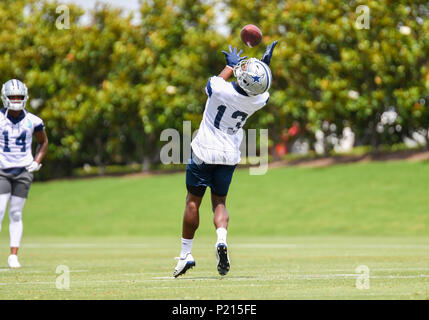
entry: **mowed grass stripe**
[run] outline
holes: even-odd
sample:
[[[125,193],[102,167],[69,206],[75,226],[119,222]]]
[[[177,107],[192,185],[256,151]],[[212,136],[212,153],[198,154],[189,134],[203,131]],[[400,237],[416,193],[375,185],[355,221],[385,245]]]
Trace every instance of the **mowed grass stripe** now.
[[[227,202],[230,219],[229,233],[239,235],[281,235],[425,235],[429,234],[429,203],[428,198],[429,162],[414,163],[398,161],[393,162],[340,165],[324,168],[303,168],[293,167],[270,169],[267,174],[260,176],[251,176],[248,169],[237,170],[233,178]],[[165,236],[180,235],[186,193],[184,172],[170,175],[142,177],[115,177],[34,183],[24,210],[25,236]],[[209,235],[214,232],[209,193],[208,191],[200,212],[200,235]]]
[[[234,243],[245,243],[249,238],[231,237],[231,272],[224,278],[217,274],[212,237],[199,237],[193,252],[196,262],[196,267],[177,279],[171,277],[176,262],[173,258],[178,252],[178,243],[171,238],[123,238],[117,243],[150,243],[163,249],[127,247],[119,248],[52,248],[43,249],[23,246],[21,254],[22,270],[7,270],[7,250],[2,250],[0,256],[0,299],[229,299],[422,299],[429,298],[428,249],[418,249],[398,248],[356,247],[357,244],[382,242],[379,237],[308,237],[290,238],[268,237],[259,238],[262,243],[296,243],[297,248],[260,248],[234,247]],[[55,268],[59,265],[67,265],[70,270],[70,290],[58,290],[55,286],[58,275]],[[355,268],[365,264],[369,269],[370,290],[360,290],[355,286],[359,275]],[[386,237],[385,244],[408,244],[429,241],[429,237]],[[51,238],[27,238],[29,242],[49,243]],[[299,248],[314,242],[326,248],[308,247],[304,250]],[[68,238],[57,238],[57,244],[67,243]],[[112,238],[95,238],[95,244]],[[76,238],[76,242],[89,241],[85,238]],[[334,247],[335,242],[341,242],[342,246]]]

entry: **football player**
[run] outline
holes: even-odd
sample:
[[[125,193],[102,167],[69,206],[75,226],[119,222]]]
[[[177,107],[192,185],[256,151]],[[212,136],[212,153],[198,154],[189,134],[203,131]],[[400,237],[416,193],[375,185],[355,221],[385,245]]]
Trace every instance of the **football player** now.
[[[264,107],[269,99],[269,91],[272,81],[272,75],[269,67],[273,51],[277,41],[268,46],[261,60],[254,58],[240,57],[242,50],[238,53],[236,48],[229,47],[229,52],[223,51],[227,64],[218,76],[214,76],[209,79],[206,88],[207,99],[203,116],[197,135],[191,143],[191,157],[187,163],[186,176],[187,196],[182,228],[181,251],[176,268],[173,273],[174,277],[180,276],[195,265],[195,261],[191,253],[195,232],[199,225],[199,208],[207,187],[211,187],[211,199],[217,238],[215,249],[217,261],[217,269],[220,275],[226,275],[231,267],[227,247],[227,231],[229,216],[226,207],[226,199],[233,173],[240,160],[240,146],[243,135],[242,128],[249,117],[258,110]],[[236,81],[230,82],[226,81],[234,74]]]
[[[41,167],[41,163],[47,151],[48,145],[48,139],[44,127],[43,121],[38,117],[25,110],[26,103],[28,99],[28,90],[24,83],[16,79],[12,79],[3,84],[1,92],[1,98],[3,103],[3,107],[0,111],[0,231],[2,221],[9,201],[9,213],[10,223],[9,227],[10,237],[10,255],[8,258],[8,264],[10,268],[21,268],[17,255],[23,231],[22,212],[33,178],[33,172],[38,171]],[[32,150],[32,137],[34,133],[38,144],[35,157],[33,159]]]

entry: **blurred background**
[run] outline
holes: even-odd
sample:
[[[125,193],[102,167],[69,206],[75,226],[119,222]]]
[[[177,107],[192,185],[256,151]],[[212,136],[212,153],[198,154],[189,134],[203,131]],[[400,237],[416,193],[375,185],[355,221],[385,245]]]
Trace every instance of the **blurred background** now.
[[[6,214],[0,238],[1,299],[301,299],[429,299],[429,206],[428,197],[429,165],[429,3],[425,1],[369,1],[309,0],[291,1],[140,0],[122,1],[64,0],[0,0],[0,82],[17,77],[29,87],[28,110],[44,119],[50,144],[42,169],[35,176],[39,181],[33,184],[23,212],[24,234],[20,255],[23,271],[7,270],[9,237]],[[244,50],[244,55],[261,58],[267,45],[278,39],[271,65],[273,80],[269,104],[250,118],[244,129],[268,129],[270,169],[264,175],[251,175],[246,168],[236,171],[227,197],[231,220],[227,231],[233,264],[230,276],[218,282],[213,246],[217,238],[212,223],[210,196],[206,196],[201,206],[201,221],[193,248],[199,266],[181,282],[170,279],[180,247],[181,228],[186,195],[184,165],[167,165],[160,163],[160,151],[168,142],[159,140],[162,131],[170,127],[184,132],[183,121],[191,121],[193,130],[198,129],[207,97],[204,90],[209,76],[218,75],[225,65],[223,51],[231,44]],[[259,26],[264,36],[261,44],[254,48],[245,47],[240,38],[241,28],[249,23]],[[71,290],[56,290],[54,273],[58,265],[71,267]],[[371,291],[357,289],[358,265],[371,271]],[[401,155],[405,161],[365,161]],[[363,160],[351,165],[328,165],[349,159]],[[302,161],[306,166],[287,166]],[[178,170],[177,174],[154,174]],[[71,179],[101,175],[94,179]]]
[[[291,153],[306,156],[361,152],[374,152],[413,148],[429,148],[429,4],[425,1],[339,1],[305,0],[301,1],[187,0],[127,1],[94,1],[2,0],[0,4],[0,79],[2,83],[11,78],[20,79],[28,85],[30,97],[27,109],[44,119],[50,143],[43,170],[36,176],[41,179],[87,175],[146,171],[161,168],[159,156],[163,142],[158,138],[164,128],[174,128],[182,132],[184,120],[192,121],[192,130],[198,129],[206,99],[204,89],[208,78],[219,73],[225,65],[223,51],[230,44],[244,49],[244,55],[260,58],[270,42],[278,40],[271,66],[274,79],[269,104],[248,121],[247,128],[269,128],[270,160],[286,159]],[[254,48],[245,47],[240,38],[241,28],[247,24],[256,24],[264,34],[262,44]],[[356,28],[356,23],[361,13],[355,9],[360,5],[369,7],[369,29]],[[64,28],[65,12],[70,22]]]

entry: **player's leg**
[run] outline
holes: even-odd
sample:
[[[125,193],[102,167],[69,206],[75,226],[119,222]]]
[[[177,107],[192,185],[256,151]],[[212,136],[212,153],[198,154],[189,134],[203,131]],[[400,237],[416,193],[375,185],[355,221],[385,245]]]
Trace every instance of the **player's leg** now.
[[[208,166],[199,161],[195,162],[193,156],[188,164],[186,171],[186,186],[188,191],[183,219],[182,227],[181,250],[177,265],[173,274],[175,278],[183,274],[189,269],[195,266],[195,261],[191,253],[195,233],[199,225],[199,208],[207,186],[210,185],[210,174],[207,170]]]
[[[23,232],[23,227],[22,214],[23,210],[33,178],[33,174],[28,172],[26,170],[12,179],[12,195],[10,199],[9,215],[10,221],[9,229],[10,237],[10,255],[8,259],[8,263],[11,268],[20,268],[21,266],[18,260],[18,256],[17,256],[21,241]]]
[[[192,255],[192,247],[194,239],[195,232],[199,225],[199,209],[205,189],[201,187],[199,188],[194,187],[187,185],[188,193],[186,199],[185,211],[184,213],[182,227],[181,250],[180,255],[178,258],[178,262],[174,271],[173,276],[177,277],[184,274],[189,269],[195,266],[195,260]],[[197,194],[190,193],[192,192]]]
[[[2,222],[7,208],[7,204],[10,198],[12,189],[11,181],[8,179],[8,175],[6,174],[1,170],[0,171],[0,232],[1,230]]]
[[[189,186],[188,189],[199,195],[192,194],[189,190],[187,195],[182,227],[182,239],[193,239],[196,231],[199,225],[199,208],[201,204],[205,188],[193,188]],[[200,190],[199,192],[195,192],[195,190]]]
[[[2,222],[7,208],[7,204],[9,200],[11,194],[9,193],[4,193],[0,194],[0,232],[1,230]]]
[[[177,265],[173,273],[174,277],[177,277],[184,274],[189,269],[195,266],[195,260],[192,255],[192,247],[194,239],[195,232],[199,225],[199,208],[202,200],[202,196],[195,195],[188,191],[185,208],[182,227],[181,250]],[[197,193],[199,194],[204,193],[204,191]],[[191,189],[188,185],[188,189]]]
[[[212,208],[214,215],[214,223],[217,235],[217,241],[215,246],[217,262],[217,268],[220,275],[226,275],[230,268],[230,261],[227,246],[227,231],[229,220],[229,215],[226,206],[226,199],[233,173],[236,167],[237,166],[223,165],[219,165],[216,170],[213,176],[211,200],[212,200]]]
[[[212,193],[212,206],[214,214],[214,223],[216,230],[217,236],[217,240],[215,246],[216,259],[217,265],[217,269],[220,275],[225,275],[229,272],[230,266],[230,261],[228,253],[227,240],[226,242],[229,217],[225,204],[226,200],[226,196],[219,196]]]
[[[229,220],[229,216],[228,212],[226,208],[226,196],[219,196],[213,193],[211,194],[212,208],[214,215],[213,221],[215,226],[216,230],[218,236],[217,243],[226,243],[226,237]]]
[[[229,216],[228,212],[226,208],[226,200],[232,178],[236,165],[218,165],[215,171],[213,176],[213,180],[211,190],[211,194],[212,208],[214,215],[213,221],[218,235],[218,242],[226,243],[226,233],[228,226],[229,220]]]
[[[9,213],[10,223],[9,227],[10,237],[10,251],[11,255],[17,255],[21,240],[23,231],[22,212],[25,204],[26,198],[19,197],[12,195],[10,201]]]

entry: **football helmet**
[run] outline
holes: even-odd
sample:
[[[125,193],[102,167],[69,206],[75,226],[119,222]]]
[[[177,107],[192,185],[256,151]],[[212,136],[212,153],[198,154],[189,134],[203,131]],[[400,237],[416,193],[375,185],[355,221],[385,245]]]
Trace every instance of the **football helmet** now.
[[[251,58],[249,59],[240,61],[234,68],[233,71],[234,75],[237,79],[238,85],[249,95],[253,96],[264,93],[270,88],[272,80],[272,76],[271,71],[267,64],[255,58]]]
[[[28,89],[24,83],[16,79],[12,79],[3,84],[1,92],[1,98],[3,102],[4,108],[12,110],[22,110],[25,108],[28,97]],[[19,100],[15,100],[8,98],[12,96],[18,96],[23,97]]]

